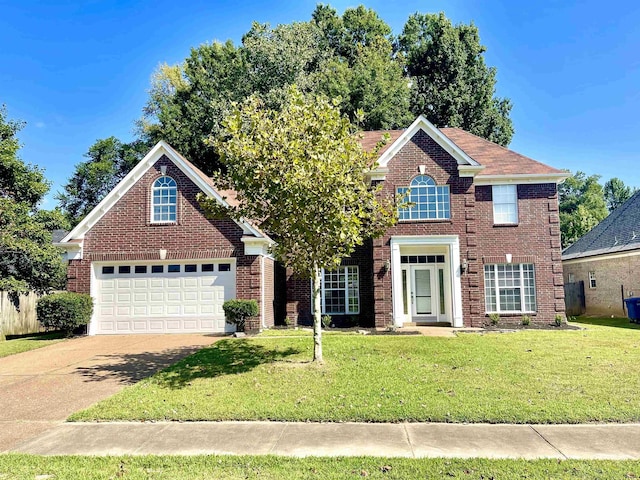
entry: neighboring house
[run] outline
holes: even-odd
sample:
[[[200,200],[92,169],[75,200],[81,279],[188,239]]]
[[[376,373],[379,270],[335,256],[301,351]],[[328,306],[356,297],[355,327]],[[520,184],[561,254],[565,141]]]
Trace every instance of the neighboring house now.
[[[323,314],[331,315],[336,323],[357,323],[364,326],[433,322],[461,327],[483,325],[488,313],[499,313],[502,319],[519,322],[525,313],[535,322],[550,322],[564,309],[557,185],[567,174],[458,129],[435,127],[421,116],[407,130],[387,132],[392,139],[379,153],[378,166],[369,178],[373,184],[382,184],[382,194],[410,202],[399,210],[400,221],[382,236],[361,247],[335,272],[323,272],[322,301]],[[279,322],[305,323],[311,321],[311,283],[277,266],[268,251],[272,241],[254,222],[206,219],[195,198],[199,191],[223,203],[235,201],[232,192],[218,192],[211,180],[164,142],[160,142],[73,231],[56,244],[66,249],[70,261],[68,290],[91,293],[95,300],[95,312],[89,328],[89,334],[204,331],[227,332],[221,303],[230,298],[257,299],[261,315],[247,327],[255,329],[273,326],[277,316]],[[385,132],[364,132],[363,147],[372,148]]]
[[[593,229],[563,251],[562,258],[565,283],[583,282],[584,286],[586,314],[626,315],[623,299],[640,295],[640,192],[636,192],[630,199],[613,211]]]

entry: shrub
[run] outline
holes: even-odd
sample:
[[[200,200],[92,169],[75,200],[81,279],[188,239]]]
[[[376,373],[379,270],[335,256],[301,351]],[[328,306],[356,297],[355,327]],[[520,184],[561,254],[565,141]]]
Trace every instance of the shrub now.
[[[325,315],[321,317],[321,321],[322,325],[325,329],[328,329],[331,325],[332,321],[332,317],[328,315]]]
[[[225,313],[225,321],[229,324],[236,325],[236,330],[240,332],[245,331],[245,323],[246,319],[257,316],[259,312],[258,305],[256,300],[243,300],[235,299],[226,301],[223,304],[223,309]]]
[[[93,301],[90,295],[72,292],[62,292],[44,296],[37,301],[36,310],[38,321],[46,328],[52,330],[60,330],[69,336],[78,326],[89,324],[93,311]]]
[[[490,313],[489,316],[491,323],[492,326],[498,325],[500,319],[500,315],[497,313]]]
[[[530,322],[531,320],[529,315],[523,315],[522,318],[522,325],[526,326],[530,325]]]
[[[561,314],[556,314],[555,317],[555,325],[557,326],[561,326],[563,323],[563,318]]]

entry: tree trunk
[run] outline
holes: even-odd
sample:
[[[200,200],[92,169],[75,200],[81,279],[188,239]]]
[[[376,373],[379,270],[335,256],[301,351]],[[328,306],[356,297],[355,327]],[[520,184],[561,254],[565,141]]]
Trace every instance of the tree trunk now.
[[[321,311],[321,272],[318,266],[314,267],[313,280],[313,302],[314,310],[313,325],[314,351],[313,362],[323,363],[322,344],[322,334]]]

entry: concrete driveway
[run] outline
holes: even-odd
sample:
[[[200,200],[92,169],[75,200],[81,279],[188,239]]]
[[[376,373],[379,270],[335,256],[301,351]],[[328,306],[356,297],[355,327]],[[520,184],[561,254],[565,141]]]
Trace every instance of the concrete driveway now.
[[[204,334],[183,334],[179,335],[112,335],[75,338],[49,346],[0,359],[0,452],[8,450],[20,443],[60,424],[72,413],[116,393],[126,386],[134,383],[194,352],[223,338]]]

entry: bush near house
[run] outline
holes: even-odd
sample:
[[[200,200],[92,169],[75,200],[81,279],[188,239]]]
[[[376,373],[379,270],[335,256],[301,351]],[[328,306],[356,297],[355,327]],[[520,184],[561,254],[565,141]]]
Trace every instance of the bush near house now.
[[[45,328],[52,330],[59,330],[69,335],[79,326],[88,324],[91,318],[93,311],[93,300],[89,294],[85,294],[70,292],[64,292],[47,295],[38,300],[36,310],[38,319]]]
[[[245,331],[245,321],[249,318],[257,316],[259,312],[258,305],[255,300],[245,300],[236,299],[232,300],[224,301],[223,308],[225,315],[225,321],[230,324],[235,324],[237,331]]]

